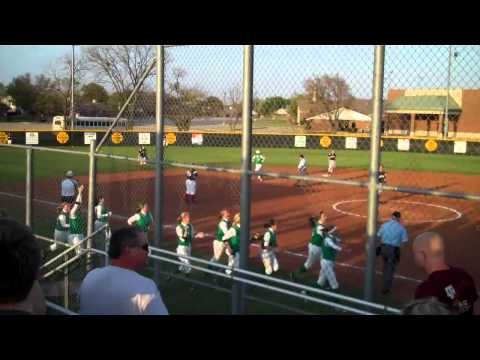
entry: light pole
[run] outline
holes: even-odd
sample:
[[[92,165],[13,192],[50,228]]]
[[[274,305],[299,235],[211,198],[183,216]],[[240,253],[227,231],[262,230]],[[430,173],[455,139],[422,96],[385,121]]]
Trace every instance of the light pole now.
[[[75,57],[75,45],[72,45],[72,49],[71,70],[71,104],[70,114],[71,126],[71,130],[74,130],[75,111],[74,102],[74,77]]]

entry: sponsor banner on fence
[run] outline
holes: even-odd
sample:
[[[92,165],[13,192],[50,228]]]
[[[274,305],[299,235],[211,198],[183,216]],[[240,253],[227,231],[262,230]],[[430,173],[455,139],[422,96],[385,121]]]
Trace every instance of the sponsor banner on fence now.
[[[39,136],[38,132],[26,132],[25,135],[25,144],[28,145],[38,145],[39,143]]]
[[[467,151],[467,142],[465,141],[455,141],[454,144],[454,153],[460,153],[465,154]]]
[[[428,152],[432,152],[436,151],[438,147],[438,143],[435,140],[431,139],[425,142],[425,147]]]
[[[57,134],[56,137],[58,143],[63,144],[67,143],[69,140],[69,136],[67,132],[62,131]]]
[[[96,140],[96,135],[98,135],[94,132],[85,132],[84,135],[84,144],[86,145],[90,145],[91,140]]]
[[[7,133],[5,132],[0,132],[0,142],[1,144],[5,144],[10,143],[9,141],[9,137]]]
[[[150,145],[151,143],[151,134],[149,133],[138,133],[138,141],[140,145]]]
[[[203,145],[203,134],[197,134],[193,133],[191,139],[192,145],[199,145],[199,146]]]
[[[355,137],[346,137],[345,140],[345,148],[348,149],[357,149],[357,138]]]
[[[332,144],[332,140],[331,138],[327,136],[324,136],[320,138],[320,145],[324,148],[328,148]]]
[[[112,142],[115,144],[119,144],[123,142],[124,138],[121,132],[116,132],[111,135]]]
[[[168,133],[166,136],[167,145],[171,145],[176,143],[176,134],[174,133]]]
[[[306,136],[295,136],[294,142],[294,146],[296,147],[305,148],[306,146]]]
[[[409,151],[410,147],[410,140],[408,139],[398,139],[398,142],[397,147],[399,151]]]

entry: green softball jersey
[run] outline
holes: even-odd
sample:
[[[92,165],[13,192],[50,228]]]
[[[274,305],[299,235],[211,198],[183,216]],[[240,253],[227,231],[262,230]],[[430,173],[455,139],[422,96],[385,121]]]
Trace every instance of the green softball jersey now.
[[[336,257],[337,250],[329,245],[325,240],[322,246],[322,252],[323,258],[324,260],[335,261]],[[330,241],[335,245],[338,246],[338,242],[337,238],[333,236],[329,236]]]
[[[252,161],[256,164],[263,164],[264,160],[265,160],[264,156],[260,154],[257,154],[252,157]]]
[[[185,237],[181,236],[178,236],[178,245],[185,246],[191,246],[193,238],[193,226],[190,224],[184,224],[180,223],[178,226],[182,229],[182,234],[186,235]]]
[[[228,220],[222,219],[217,225],[215,240],[222,241],[223,237],[225,234],[225,233],[222,229],[222,225],[225,224],[225,226],[228,230],[229,226]]]
[[[109,210],[102,206],[101,209],[101,213],[100,217],[97,217],[97,221],[105,223],[108,223],[109,214]],[[97,211],[95,211],[95,214],[97,214]]]
[[[135,227],[139,230],[143,232],[148,232],[153,221],[153,217],[150,212],[146,214],[139,212],[138,214],[140,218],[135,223]]]
[[[322,247],[324,242],[324,233],[323,235],[324,226],[321,224],[316,224],[314,228],[313,226],[312,233],[311,242],[312,244],[317,246]]]
[[[240,251],[240,226],[236,225],[233,225],[232,227],[235,231],[235,236],[234,236],[229,239],[228,240],[230,246],[234,254]]]
[[[86,228],[85,223],[79,211],[74,218],[70,217],[70,234],[84,234]]]
[[[274,232],[270,227],[265,233],[261,243],[261,248],[263,249],[267,248],[265,246],[265,235],[269,234],[269,247],[276,247],[277,245],[277,237],[276,232]]]
[[[65,221],[68,225],[69,223],[69,214],[66,212],[62,211],[58,216],[56,222],[55,229],[59,231],[69,232],[69,227],[66,227],[62,226],[60,219],[61,215],[65,217]]]

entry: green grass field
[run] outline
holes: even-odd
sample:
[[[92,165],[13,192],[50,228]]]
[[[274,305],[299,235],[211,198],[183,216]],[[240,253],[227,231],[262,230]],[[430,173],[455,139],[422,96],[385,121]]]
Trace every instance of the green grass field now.
[[[455,173],[469,175],[480,175],[480,158],[476,156],[391,152],[382,152],[382,161],[387,170],[402,170],[430,172]],[[238,168],[241,162],[240,153],[240,148],[220,147],[185,147],[169,146],[165,152],[165,156],[168,161]],[[61,176],[69,169],[74,169],[78,175],[84,175],[88,173],[88,160],[86,156],[37,151],[35,155],[35,178],[47,178],[55,176]],[[298,162],[298,154],[303,153],[306,157],[310,168],[325,168],[327,164],[327,150],[305,149],[290,149],[268,148],[263,150],[266,157],[265,170],[270,166],[285,166],[295,168]],[[0,148],[0,161],[1,171],[0,184],[23,181],[25,176],[25,151],[20,149],[12,149]],[[339,168],[360,168],[367,169],[369,162],[369,152],[358,150],[337,150],[337,164]],[[108,159],[98,159],[98,171],[101,173],[131,171],[140,169],[136,162]],[[138,148],[133,146],[123,147],[104,147],[101,152],[106,153],[136,157]],[[149,146],[148,153],[151,160],[155,158],[155,147]],[[74,150],[88,151],[88,147],[70,147]]]

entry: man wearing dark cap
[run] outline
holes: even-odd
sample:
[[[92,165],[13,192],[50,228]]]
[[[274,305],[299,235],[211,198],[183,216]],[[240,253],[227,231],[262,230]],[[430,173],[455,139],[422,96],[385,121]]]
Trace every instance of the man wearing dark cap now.
[[[392,213],[392,218],[381,226],[377,234],[381,241],[381,245],[378,249],[377,254],[382,256],[384,264],[383,271],[383,286],[382,293],[387,294],[390,292],[393,280],[395,269],[400,259],[400,248],[402,244],[408,241],[408,237],[406,229],[401,223],[401,213],[397,211]]]

